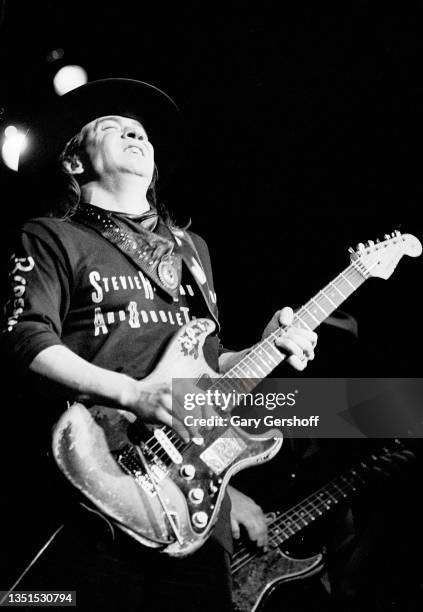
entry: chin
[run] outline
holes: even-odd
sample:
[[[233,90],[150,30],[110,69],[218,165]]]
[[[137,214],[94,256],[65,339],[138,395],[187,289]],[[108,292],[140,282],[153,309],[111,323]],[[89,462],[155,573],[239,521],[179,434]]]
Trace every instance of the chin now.
[[[144,170],[139,168],[133,167],[124,167],[118,170],[125,174],[130,174],[134,176],[138,176],[147,179],[152,180],[153,174],[150,170]]]

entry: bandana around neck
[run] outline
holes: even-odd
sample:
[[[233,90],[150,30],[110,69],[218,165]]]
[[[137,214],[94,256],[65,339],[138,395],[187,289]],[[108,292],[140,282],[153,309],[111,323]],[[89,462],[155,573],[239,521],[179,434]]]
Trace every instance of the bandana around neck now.
[[[113,211],[108,211],[89,204],[83,204],[73,218],[96,229],[103,237],[116,246],[135,262],[140,269],[144,272],[172,297],[177,297],[179,290],[182,262],[180,253],[174,251],[176,244],[171,232],[164,222],[160,219],[155,211],[150,211],[138,217],[137,221],[127,215]],[[154,224],[154,231],[144,228],[144,224]]]

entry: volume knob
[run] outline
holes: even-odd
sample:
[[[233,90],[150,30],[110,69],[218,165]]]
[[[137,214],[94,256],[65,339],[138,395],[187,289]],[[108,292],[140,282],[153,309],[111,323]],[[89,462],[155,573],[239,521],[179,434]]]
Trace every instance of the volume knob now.
[[[196,471],[194,466],[190,464],[185,464],[180,468],[180,472],[181,476],[187,480],[191,480],[194,478],[195,474]]]
[[[208,516],[206,512],[202,511],[198,511],[193,514],[192,519],[194,526],[200,529],[205,527],[207,524],[208,520]]]
[[[204,497],[204,491],[200,488],[194,488],[189,491],[188,496],[189,500],[194,504],[199,504],[203,501]]]

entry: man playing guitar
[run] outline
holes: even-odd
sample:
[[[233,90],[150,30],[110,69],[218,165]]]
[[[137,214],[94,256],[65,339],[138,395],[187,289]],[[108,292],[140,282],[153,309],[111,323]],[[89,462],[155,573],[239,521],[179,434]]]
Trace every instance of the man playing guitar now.
[[[219,324],[207,245],[200,237],[175,226],[164,208],[157,203],[155,187],[158,176],[153,145],[157,148],[159,171],[165,174],[174,161],[171,152],[181,148],[181,138],[175,127],[179,120],[177,106],[166,94],[149,84],[122,79],[110,79],[90,83],[64,96],[56,113],[48,118],[38,149],[22,164],[47,164],[60,152],[60,164],[69,188],[65,207],[50,216],[31,220],[24,225],[12,262],[11,277],[13,297],[8,303],[4,337],[18,366],[64,399],[130,412],[147,424],[170,426],[186,442],[195,438],[197,430],[185,425],[179,413],[172,412],[171,391],[167,384],[152,384],[143,379],[152,372],[166,344],[185,323],[205,316]],[[232,509],[226,496],[213,535],[200,550],[183,560],[169,559],[140,545],[117,530],[101,514],[88,509],[70,525],[66,524],[21,583],[19,589],[65,588],[77,591],[79,609],[138,610],[231,610],[229,578],[230,524],[236,537],[242,524],[259,546],[266,546],[266,527],[261,509],[249,498],[229,486]],[[286,331],[275,343],[292,367],[302,371],[313,357],[317,338],[313,331],[292,326],[293,311],[285,307],[273,317],[263,333],[265,337],[281,326]],[[236,353],[223,350],[216,332],[207,337],[203,351],[210,366],[222,374],[249,350]]]

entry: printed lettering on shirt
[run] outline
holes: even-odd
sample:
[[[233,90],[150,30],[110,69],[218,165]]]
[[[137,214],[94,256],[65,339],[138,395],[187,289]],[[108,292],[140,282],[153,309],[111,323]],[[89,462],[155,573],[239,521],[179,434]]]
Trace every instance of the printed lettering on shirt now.
[[[91,300],[94,305],[93,324],[95,337],[110,334],[111,328],[122,325],[127,325],[134,330],[146,325],[159,325],[166,324],[181,327],[196,317],[191,315],[189,306],[176,307],[175,302],[179,301],[174,299],[172,310],[148,308],[143,308],[143,299],[152,301],[152,307],[156,298],[156,291],[149,279],[144,276],[141,271],[136,275],[121,275],[117,274],[108,276],[104,275],[98,270],[91,270],[88,275],[89,284],[93,290],[91,294]],[[126,291],[141,293],[139,300],[131,300],[125,306],[120,302],[116,310],[104,308],[104,304],[108,302],[108,295]],[[187,284],[181,285],[178,292],[182,296],[195,297],[195,285]],[[198,267],[197,274],[204,274],[198,263],[193,260]],[[215,295],[210,291],[210,299],[215,302]]]
[[[106,325],[104,316],[101,311],[101,307],[96,307],[94,313],[94,326],[95,330],[94,335],[97,336],[101,333],[103,334],[107,334],[108,333],[108,329]]]
[[[113,311],[103,312],[100,306],[95,307],[94,312],[94,335],[96,336],[109,334],[111,324],[118,324],[126,321],[129,326],[134,329],[140,328],[144,324],[161,324],[166,323],[175,326],[181,327],[191,320],[197,318],[194,316],[190,316],[190,308],[182,306],[176,311],[166,311],[162,309],[158,311],[152,310],[139,309],[137,302],[132,301],[127,304],[126,312],[121,310],[118,313],[118,318]]]
[[[12,268],[9,275],[13,296],[6,302],[5,311],[7,318],[7,326],[6,328],[8,332],[12,331],[18,323],[20,315],[23,313],[25,305],[24,298],[27,286],[27,279],[21,274],[17,274],[17,272],[24,273],[32,271],[35,266],[35,262],[32,256],[23,257],[19,258],[12,254],[11,261]]]
[[[92,301],[96,304],[101,303],[104,299],[105,294],[112,292],[131,290],[143,291],[145,299],[154,300],[154,294],[152,286],[149,280],[145,278],[141,271],[136,275],[112,275],[111,277],[105,276],[102,277],[98,270],[92,270],[88,276],[89,281],[94,290],[91,294]]]
[[[135,301],[131,301],[128,305],[129,319],[129,325],[133,328],[140,328],[139,315],[137,308],[137,304]]]

